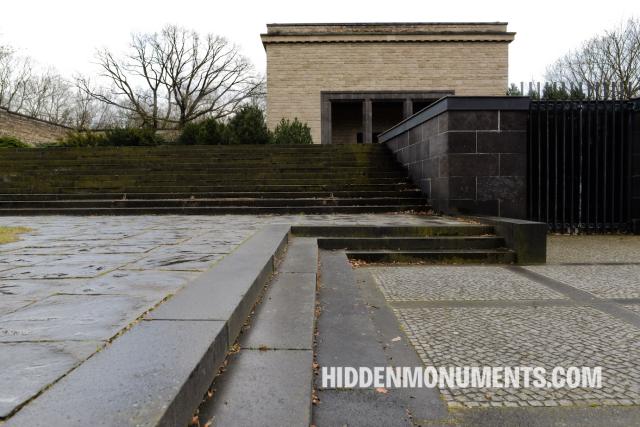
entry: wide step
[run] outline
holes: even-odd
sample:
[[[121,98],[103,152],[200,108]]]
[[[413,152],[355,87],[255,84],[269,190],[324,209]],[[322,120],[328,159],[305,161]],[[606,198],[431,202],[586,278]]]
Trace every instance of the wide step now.
[[[333,250],[340,249],[347,249],[355,251],[380,250],[403,251],[437,250],[482,249],[497,249],[505,246],[504,238],[493,236],[442,236],[423,238],[415,237],[395,238],[391,237],[379,238],[322,238],[318,240],[318,244],[321,249]]]
[[[369,251],[346,251],[347,255],[350,259],[372,263],[432,263],[455,264],[511,264],[516,261],[515,252],[508,249],[482,250],[461,250],[432,250],[410,251],[375,250]]]
[[[409,180],[406,171],[384,146],[185,146],[28,149],[0,149],[0,215],[129,215],[152,214],[298,214],[425,212],[430,209],[426,200]]]

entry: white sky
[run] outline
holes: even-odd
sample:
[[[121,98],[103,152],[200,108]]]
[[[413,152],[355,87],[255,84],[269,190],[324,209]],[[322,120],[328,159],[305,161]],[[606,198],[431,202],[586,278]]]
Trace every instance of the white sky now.
[[[247,0],[241,1],[189,0],[3,0],[0,6],[0,44],[11,44],[23,54],[31,56],[42,65],[51,65],[68,77],[78,72],[90,73],[96,69],[92,62],[96,48],[105,46],[118,51],[126,48],[131,32],[154,32],[168,22],[199,31],[222,35],[239,45],[260,71],[264,71],[266,59],[258,34],[266,31],[266,22],[395,22],[410,21],[443,22],[508,21],[508,30],[517,32],[515,41],[510,45],[510,82],[518,82],[542,78],[546,66],[559,56],[593,35],[616,26],[631,16],[640,17],[640,0],[561,1],[533,0],[526,1],[480,0],[362,0],[358,1],[338,0]]]

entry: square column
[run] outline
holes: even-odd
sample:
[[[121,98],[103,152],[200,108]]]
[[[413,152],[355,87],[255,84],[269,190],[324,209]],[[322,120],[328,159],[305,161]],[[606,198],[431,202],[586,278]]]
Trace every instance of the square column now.
[[[372,144],[372,135],[373,131],[372,120],[372,99],[363,99],[363,142],[366,144]]]
[[[405,119],[413,115],[413,104],[412,99],[408,98],[404,100],[403,105],[403,118]]]
[[[321,123],[321,144],[332,144],[332,105],[330,99],[322,100]]]

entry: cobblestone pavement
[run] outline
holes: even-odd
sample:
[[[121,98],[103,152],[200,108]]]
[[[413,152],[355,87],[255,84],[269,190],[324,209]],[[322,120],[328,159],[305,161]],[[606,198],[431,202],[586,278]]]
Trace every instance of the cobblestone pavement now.
[[[449,408],[566,406],[571,407],[640,406],[640,264],[640,238],[603,236],[582,238],[552,236],[549,240],[550,265],[525,267],[487,266],[467,266],[367,267],[395,313],[409,340],[426,366],[442,367],[469,366],[541,366],[549,370],[556,366],[601,366],[603,371],[603,385],[601,389],[578,388],[562,388],[450,389],[444,386],[440,391]]]
[[[0,225],[29,227],[34,231],[21,235],[20,241],[0,246],[0,385],[0,420],[96,352],[123,329],[218,261],[265,224],[269,223],[316,224],[392,224],[415,225],[434,223],[450,224],[457,222],[449,218],[406,215],[345,215],[233,216],[224,216],[46,217],[5,217],[0,220]]]

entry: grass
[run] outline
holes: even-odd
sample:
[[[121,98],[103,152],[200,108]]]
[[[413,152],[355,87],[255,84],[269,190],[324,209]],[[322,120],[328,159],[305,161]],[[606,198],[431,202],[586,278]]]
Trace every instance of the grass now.
[[[31,231],[31,229],[24,227],[4,227],[0,226],[0,244],[10,243],[18,240],[18,234],[25,233]]]

